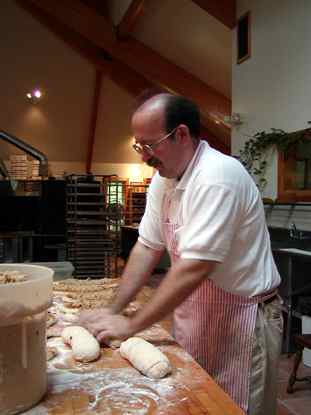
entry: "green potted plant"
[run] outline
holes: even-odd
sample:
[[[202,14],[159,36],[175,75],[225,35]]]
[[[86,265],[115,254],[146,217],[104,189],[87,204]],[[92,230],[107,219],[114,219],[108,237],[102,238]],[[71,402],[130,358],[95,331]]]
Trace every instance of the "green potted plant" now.
[[[311,134],[310,129],[300,130],[292,133],[288,133],[280,129],[271,128],[269,132],[263,131],[258,132],[252,136],[248,136],[249,138],[245,143],[239,154],[239,159],[248,171],[254,178],[259,189],[262,192],[267,183],[267,179],[265,176],[268,163],[268,157],[272,150],[275,149],[286,154],[297,144],[305,142],[306,138],[311,138]]]

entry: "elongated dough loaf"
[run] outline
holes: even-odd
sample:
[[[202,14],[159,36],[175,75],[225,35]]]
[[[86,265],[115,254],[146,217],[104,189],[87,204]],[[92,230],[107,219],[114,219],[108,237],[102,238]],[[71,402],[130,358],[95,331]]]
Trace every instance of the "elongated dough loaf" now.
[[[171,372],[171,366],[169,361],[167,357],[158,349],[150,343],[143,339],[138,337],[132,337],[127,340],[121,343],[120,350],[120,355],[130,361],[133,366],[148,377],[158,379],[163,377]]]
[[[83,362],[90,362],[95,360],[99,357],[100,353],[100,346],[97,340],[89,331],[82,327],[78,326],[67,326],[62,332],[62,338],[65,343],[70,345],[72,349],[75,360]]]

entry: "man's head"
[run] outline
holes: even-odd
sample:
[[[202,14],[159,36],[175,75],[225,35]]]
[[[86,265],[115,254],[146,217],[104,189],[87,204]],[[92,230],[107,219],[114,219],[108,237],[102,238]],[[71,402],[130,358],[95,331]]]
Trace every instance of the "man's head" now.
[[[200,117],[198,109],[195,104],[183,97],[170,94],[163,93],[154,96],[143,103],[135,112],[132,117],[132,127],[137,144],[135,148],[141,155],[144,162],[158,170],[161,176],[169,178],[176,178],[181,177],[193,155],[199,142],[200,122]]]

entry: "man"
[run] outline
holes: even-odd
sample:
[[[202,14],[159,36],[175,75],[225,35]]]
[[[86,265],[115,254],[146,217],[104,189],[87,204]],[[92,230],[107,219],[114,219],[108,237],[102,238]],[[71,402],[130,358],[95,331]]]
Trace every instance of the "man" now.
[[[275,290],[281,281],[273,260],[261,197],[253,181],[241,164],[233,158],[226,156],[211,148],[208,143],[199,140],[200,119],[197,107],[187,99],[169,94],[159,94],[149,99],[136,110],[132,118],[132,125],[136,142],[134,148],[141,156],[143,161],[157,169],[149,189],[146,210],[139,228],[139,239],[132,251],[122,277],[122,282],[115,302],[111,308],[83,314],[80,321],[102,341],[114,338],[126,338],[158,321],[174,309],[174,335],[177,340],[244,410],[252,414],[275,415],[277,362],[280,350],[282,327],[280,302]],[[170,252],[172,266],[149,303],[132,318],[124,317],[119,314],[147,281],[165,248]]]

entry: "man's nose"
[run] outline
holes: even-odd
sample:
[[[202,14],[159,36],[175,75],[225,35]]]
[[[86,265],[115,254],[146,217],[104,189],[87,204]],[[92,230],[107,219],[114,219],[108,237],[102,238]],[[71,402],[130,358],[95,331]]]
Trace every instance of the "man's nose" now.
[[[151,157],[152,159],[152,155],[148,152],[149,151],[143,150],[141,154],[141,157],[143,162],[147,162]]]

